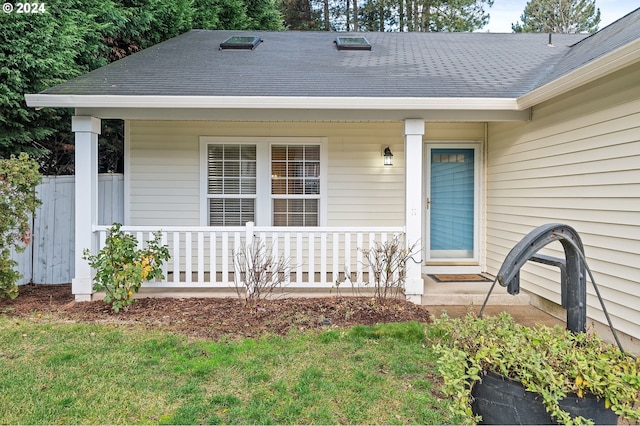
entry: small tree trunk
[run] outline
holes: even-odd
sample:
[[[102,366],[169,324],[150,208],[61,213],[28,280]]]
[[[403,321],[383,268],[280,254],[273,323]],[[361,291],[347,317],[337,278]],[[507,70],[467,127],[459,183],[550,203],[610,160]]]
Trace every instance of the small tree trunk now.
[[[353,21],[354,31],[359,31],[358,14],[358,5],[357,0],[353,0]]]
[[[348,33],[350,30],[350,0],[346,0],[346,8],[345,12],[346,22],[346,29],[345,29]]]
[[[330,18],[329,13],[330,15],[329,6],[329,0],[324,0],[324,30],[326,31],[330,31]]]

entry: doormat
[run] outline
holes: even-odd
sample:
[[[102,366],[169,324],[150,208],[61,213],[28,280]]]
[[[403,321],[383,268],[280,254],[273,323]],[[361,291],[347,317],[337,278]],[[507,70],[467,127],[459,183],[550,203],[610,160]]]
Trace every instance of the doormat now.
[[[433,274],[435,275],[428,275],[437,282],[491,282],[492,280],[482,275],[478,274]]]

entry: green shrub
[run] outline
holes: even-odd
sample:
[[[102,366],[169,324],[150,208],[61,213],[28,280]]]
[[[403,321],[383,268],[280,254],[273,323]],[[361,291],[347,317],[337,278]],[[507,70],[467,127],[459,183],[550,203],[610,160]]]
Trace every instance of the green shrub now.
[[[633,422],[640,422],[640,409],[635,405],[640,397],[640,363],[614,346],[603,342],[595,333],[573,333],[557,326],[553,328],[542,326],[528,327],[517,324],[507,313],[495,317],[477,318],[471,315],[464,318],[455,318],[442,317],[435,322],[428,336],[438,357],[438,371],[444,379],[443,392],[455,402],[454,414],[465,416],[469,422],[475,421],[471,411],[471,392],[474,382],[480,380],[481,372],[493,372],[520,382],[526,390],[539,394],[552,418],[563,424],[589,423],[589,419],[578,417],[573,418],[559,406],[559,401],[569,394],[574,392],[579,398],[589,394],[605,400],[605,407]]]
[[[32,237],[31,230],[31,219],[40,203],[36,196],[35,188],[41,181],[41,176],[38,170],[38,163],[22,152],[17,158],[13,156],[8,159],[0,159],[0,298],[15,298],[18,294],[17,282],[22,276],[14,269],[18,262],[11,258],[11,246],[18,252],[22,252],[30,242]]]
[[[125,308],[133,302],[133,294],[138,292],[143,282],[158,279],[163,279],[162,263],[170,258],[167,246],[160,245],[161,237],[160,232],[154,233],[154,238],[148,242],[146,248],[138,249],[138,241],[133,235],[127,234],[121,230],[121,224],[115,222],[110,229],[104,246],[97,255],[91,255],[89,250],[85,249],[83,258],[89,261],[90,266],[96,270],[93,287],[94,291],[106,291],[104,301],[112,306],[113,311],[117,313],[120,309]]]

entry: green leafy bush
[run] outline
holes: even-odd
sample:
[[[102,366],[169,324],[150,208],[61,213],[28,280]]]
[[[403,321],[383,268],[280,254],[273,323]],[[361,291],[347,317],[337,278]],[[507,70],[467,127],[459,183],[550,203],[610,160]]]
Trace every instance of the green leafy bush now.
[[[30,227],[32,216],[40,203],[36,196],[35,188],[41,181],[41,176],[38,170],[38,164],[26,154],[22,153],[18,157],[12,156],[7,159],[0,159],[0,298],[15,298],[18,294],[17,282],[22,276],[14,269],[17,264],[11,257],[11,246],[18,252],[23,251],[30,242],[32,236]]]
[[[469,422],[477,421],[471,411],[471,390],[482,372],[493,372],[520,382],[526,390],[539,394],[551,417],[563,424],[589,423],[588,419],[578,417],[573,418],[557,404],[568,394],[573,393],[580,397],[590,394],[604,400],[606,407],[634,422],[640,421],[640,411],[636,405],[640,396],[640,362],[621,352],[617,347],[605,343],[594,333],[573,333],[558,326],[553,328],[542,326],[532,328],[517,324],[507,313],[482,319],[469,315],[463,318],[449,318],[445,316],[437,320],[430,331],[430,339],[438,356],[438,371],[444,379],[443,392],[456,401],[455,413],[466,417]]]
[[[120,309],[125,308],[133,302],[133,294],[138,292],[143,282],[158,279],[163,279],[162,263],[170,258],[168,247],[161,245],[161,232],[154,233],[154,238],[148,242],[146,248],[138,248],[138,241],[133,235],[127,234],[121,230],[121,224],[115,222],[109,230],[104,246],[97,255],[91,255],[89,250],[85,249],[83,258],[89,261],[90,266],[96,270],[93,287],[94,291],[106,291],[104,301],[112,306],[113,311],[117,313]]]

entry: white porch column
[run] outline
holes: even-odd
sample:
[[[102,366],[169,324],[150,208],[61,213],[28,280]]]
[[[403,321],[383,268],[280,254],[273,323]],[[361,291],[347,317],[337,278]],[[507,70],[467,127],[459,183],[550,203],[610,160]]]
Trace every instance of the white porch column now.
[[[87,261],[83,259],[83,251],[88,247],[95,255],[97,247],[97,239],[93,232],[93,226],[97,225],[98,211],[98,139],[101,129],[101,120],[97,118],[88,116],[73,116],[72,121],[72,130],[75,134],[75,272],[72,281],[72,292],[75,296],[75,301],[90,301],[93,293],[92,286],[92,271]]]
[[[422,184],[423,156],[422,151],[423,143],[422,138],[424,134],[424,119],[405,119],[405,213],[406,243],[408,247],[415,244],[416,260],[422,259]],[[408,300],[421,305],[424,286],[421,274],[422,265],[409,260],[407,264],[407,273],[405,291]]]

